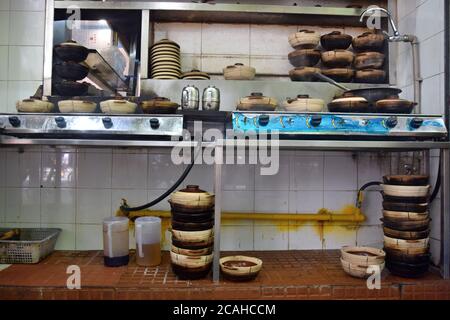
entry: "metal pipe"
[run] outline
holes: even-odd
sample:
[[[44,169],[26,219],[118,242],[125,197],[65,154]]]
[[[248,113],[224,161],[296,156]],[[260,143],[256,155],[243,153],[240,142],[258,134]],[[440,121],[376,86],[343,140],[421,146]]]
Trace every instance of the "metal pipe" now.
[[[417,37],[413,35],[408,35],[408,40],[411,44],[412,50],[413,70],[414,84],[414,100],[417,104],[415,108],[415,112],[419,114],[421,113],[421,107],[422,99],[421,88],[423,80],[421,77],[420,68],[419,42]]]
[[[364,222],[366,218],[359,208],[350,206],[341,211],[333,211],[326,209],[322,209],[317,213],[299,213],[295,214],[289,213],[259,213],[237,212],[221,212],[221,220],[249,220],[294,221],[327,222],[352,222],[359,223]],[[138,217],[145,216],[153,216],[163,218],[171,218],[171,212],[162,210],[144,210],[135,212],[125,213],[119,210],[116,215],[127,215],[132,220]]]

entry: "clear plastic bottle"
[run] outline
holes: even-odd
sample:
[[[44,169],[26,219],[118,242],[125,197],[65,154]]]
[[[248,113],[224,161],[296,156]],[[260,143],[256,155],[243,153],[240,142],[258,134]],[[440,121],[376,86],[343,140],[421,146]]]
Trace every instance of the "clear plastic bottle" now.
[[[105,266],[114,267],[122,266],[128,264],[129,260],[129,219],[125,217],[112,217],[104,219],[103,224],[103,233],[104,255],[104,262]]]
[[[161,262],[161,219],[156,217],[141,217],[135,220],[136,248],[136,264],[143,266],[158,266]]]

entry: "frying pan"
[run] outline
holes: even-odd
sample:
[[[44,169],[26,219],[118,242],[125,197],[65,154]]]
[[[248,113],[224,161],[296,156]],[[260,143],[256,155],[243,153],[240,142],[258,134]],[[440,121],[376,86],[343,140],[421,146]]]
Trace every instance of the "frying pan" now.
[[[399,95],[402,91],[401,89],[390,87],[377,87],[357,89],[350,89],[337,82],[330,78],[320,73],[315,73],[316,77],[337,87],[344,91],[344,96],[353,96],[364,97],[368,101],[370,105],[374,105],[377,101],[386,99],[393,96]]]

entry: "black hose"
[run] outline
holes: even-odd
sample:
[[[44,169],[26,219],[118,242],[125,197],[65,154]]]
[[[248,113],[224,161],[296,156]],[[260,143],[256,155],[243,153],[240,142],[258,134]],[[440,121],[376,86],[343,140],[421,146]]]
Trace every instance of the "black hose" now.
[[[175,183],[175,184],[171,186],[168,190],[156,199],[148,203],[141,206],[135,207],[129,207],[125,204],[121,205],[120,210],[124,211],[125,212],[132,212],[144,210],[153,206],[157,204],[163,200],[167,197],[179,187],[179,186],[185,179],[193,167],[195,163],[195,160],[197,155],[193,155],[191,163],[188,166],[184,171],[183,173]],[[194,152],[194,149],[191,151]]]
[[[374,182],[369,182],[365,184],[358,190],[356,202],[356,206],[357,208],[361,208],[362,204],[360,200],[360,196],[363,191],[372,186],[380,186],[382,183],[378,181],[372,181]]]

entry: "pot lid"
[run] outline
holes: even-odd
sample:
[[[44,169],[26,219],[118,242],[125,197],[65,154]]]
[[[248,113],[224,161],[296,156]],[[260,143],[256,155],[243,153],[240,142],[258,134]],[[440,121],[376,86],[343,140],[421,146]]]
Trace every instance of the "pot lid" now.
[[[195,193],[208,193],[205,191],[200,189],[198,185],[187,185],[185,189],[180,190],[180,192]]]

